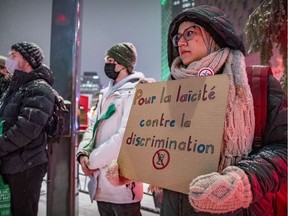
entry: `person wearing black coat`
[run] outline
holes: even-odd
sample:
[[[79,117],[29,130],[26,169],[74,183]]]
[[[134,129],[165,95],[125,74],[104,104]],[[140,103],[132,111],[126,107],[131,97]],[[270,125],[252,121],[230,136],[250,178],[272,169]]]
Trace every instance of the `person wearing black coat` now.
[[[175,17],[170,24],[168,35],[168,62],[171,72],[168,78],[172,80],[204,75],[208,70],[211,75],[228,74],[230,78],[228,100],[220,160],[217,172],[199,176],[188,185],[189,194],[184,194],[169,190],[163,188],[163,196],[160,216],[191,215],[268,215],[284,215],[287,211],[287,206],[277,210],[275,198],[279,192],[287,190],[287,95],[283,92],[279,83],[272,75],[268,78],[267,119],[265,133],[262,139],[262,143],[256,147],[253,142],[255,123],[255,117],[253,107],[253,100],[247,78],[245,60],[244,56],[245,52],[244,45],[235,33],[231,22],[225,13],[218,8],[213,6],[202,5],[182,12]]]
[[[9,185],[11,193],[11,208],[13,216],[37,216],[41,185],[44,177],[47,172],[48,156],[46,147],[47,143],[47,138],[44,127],[49,117],[52,113],[54,104],[54,95],[48,85],[38,80],[46,81],[51,86],[53,82],[52,73],[48,67],[42,63],[44,57],[41,49],[37,44],[26,42],[20,42],[11,46],[11,50],[5,64],[7,69],[13,76],[9,87],[5,95],[1,100],[0,105],[0,117],[2,128],[2,132],[0,136],[0,172],[5,182]]]

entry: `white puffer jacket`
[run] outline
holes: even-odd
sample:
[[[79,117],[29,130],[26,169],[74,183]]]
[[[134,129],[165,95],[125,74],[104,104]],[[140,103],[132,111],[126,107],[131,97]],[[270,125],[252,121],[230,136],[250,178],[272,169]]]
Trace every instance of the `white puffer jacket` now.
[[[143,184],[139,182],[134,182],[127,185],[119,186],[114,186],[109,183],[106,177],[106,172],[108,167],[112,161],[117,159],[120,149],[125,130],[134,96],[135,88],[138,83],[152,82],[152,79],[146,79],[142,73],[138,72],[133,73],[113,86],[111,81],[108,87],[104,89],[103,96],[89,125],[88,129],[87,129],[79,146],[77,155],[81,154],[81,152],[87,154],[83,148],[85,146],[89,143],[92,137],[94,124],[101,116],[107,112],[108,108],[111,104],[115,104],[116,110],[112,116],[100,122],[97,129],[96,136],[96,148],[91,153],[89,157],[90,163],[90,169],[98,169],[96,177],[97,185],[96,194],[94,198],[97,201],[101,201],[121,204],[128,203],[132,203],[141,201],[143,194]]]

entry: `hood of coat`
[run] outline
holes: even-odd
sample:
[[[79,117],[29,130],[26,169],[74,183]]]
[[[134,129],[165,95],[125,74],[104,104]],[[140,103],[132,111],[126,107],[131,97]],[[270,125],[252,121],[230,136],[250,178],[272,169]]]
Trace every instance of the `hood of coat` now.
[[[214,40],[219,46],[220,48],[224,47],[228,47],[232,49],[240,50],[245,55],[245,48],[242,42],[234,30],[233,25],[228,17],[223,11],[216,7],[212,6],[205,5],[201,5],[187,10],[179,14],[171,21],[168,32],[167,48],[168,60],[168,64],[170,69],[172,64],[172,63],[175,58],[179,55],[178,48],[173,46],[172,37],[178,33],[178,29],[180,24],[185,21],[189,21],[194,22],[199,25],[203,27],[211,36]]]
[[[129,91],[134,88],[136,84],[141,83],[154,82],[156,81],[152,78],[146,78],[144,74],[142,72],[138,72],[134,71],[133,73],[123,79],[119,82],[117,84],[113,85],[113,80],[110,81],[107,88],[108,88],[108,94],[106,95],[110,95],[113,94],[115,91],[122,90],[120,91],[125,90]]]

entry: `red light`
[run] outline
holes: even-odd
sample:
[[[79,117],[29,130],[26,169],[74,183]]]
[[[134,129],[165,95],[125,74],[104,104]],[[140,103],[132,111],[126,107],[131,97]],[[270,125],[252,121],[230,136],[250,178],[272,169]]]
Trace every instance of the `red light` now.
[[[56,16],[56,24],[60,25],[64,25],[68,24],[68,20],[69,21],[66,15],[62,14],[60,14]]]

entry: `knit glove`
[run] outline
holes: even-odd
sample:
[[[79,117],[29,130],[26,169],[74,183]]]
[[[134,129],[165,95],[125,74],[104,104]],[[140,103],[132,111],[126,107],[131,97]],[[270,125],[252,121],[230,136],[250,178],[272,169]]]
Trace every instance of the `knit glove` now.
[[[189,190],[189,199],[190,203],[197,211],[213,213],[224,213],[228,212],[233,211],[240,208],[247,208],[252,201],[252,195],[251,186],[248,178],[245,172],[241,169],[235,166],[229,166],[223,170],[222,174],[216,173],[216,172],[205,175],[200,176],[193,180],[190,185]]]
[[[109,166],[106,173],[106,177],[109,182],[114,186],[118,186],[128,184],[132,182],[132,181],[126,178],[119,175],[119,168],[118,164],[116,160],[113,160],[111,164]]]

